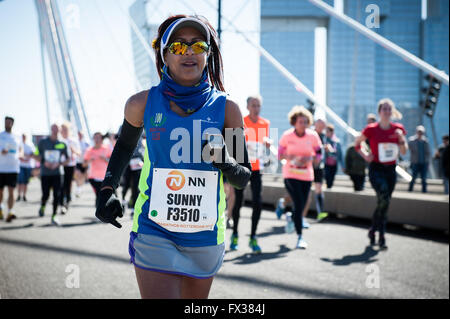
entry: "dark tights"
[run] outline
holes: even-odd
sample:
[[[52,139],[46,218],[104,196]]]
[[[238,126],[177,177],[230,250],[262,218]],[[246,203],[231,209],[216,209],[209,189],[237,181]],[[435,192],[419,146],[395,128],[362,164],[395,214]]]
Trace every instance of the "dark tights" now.
[[[387,214],[392,194],[394,190],[396,182],[396,178],[395,165],[384,165],[371,162],[369,169],[369,179],[372,186],[376,192],[377,198],[377,205],[373,215],[371,231],[379,231],[380,235],[384,235],[386,230]]]
[[[50,189],[53,189],[53,215],[56,215],[59,202],[60,202],[61,190],[61,182],[62,176],[60,175],[55,175],[53,176],[41,176],[41,189],[42,191],[41,206],[45,206],[50,195]]]
[[[285,179],[284,182],[287,190],[291,198],[294,205],[293,214],[293,218],[296,230],[298,235],[302,235],[303,222],[303,218],[302,214],[308,199],[311,186],[311,181],[303,181],[295,179]]]
[[[261,190],[262,192],[262,180],[261,176],[260,171],[252,171],[252,174],[250,180],[252,195],[252,215],[251,234],[251,238],[255,237],[256,233],[257,226],[260,218],[262,207]],[[240,211],[243,201],[244,193],[244,189],[241,190],[235,189],[235,203],[232,211],[233,223],[233,235],[238,236],[238,226],[240,215]]]

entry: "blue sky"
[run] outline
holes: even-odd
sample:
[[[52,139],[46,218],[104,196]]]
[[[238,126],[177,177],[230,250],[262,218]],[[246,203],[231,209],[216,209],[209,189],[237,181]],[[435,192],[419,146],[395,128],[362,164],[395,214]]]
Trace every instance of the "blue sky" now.
[[[134,83],[130,35],[131,31],[124,14],[133,0],[57,0],[64,25],[71,55],[80,89],[92,132],[99,131],[116,130],[123,120],[123,107],[127,98],[137,92]],[[1,120],[6,114],[16,118],[14,129],[15,133],[40,134],[47,134],[48,130],[43,81],[38,21],[34,0],[2,0],[0,4],[0,115]],[[258,93],[259,87],[259,56],[256,50],[248,44],[223,21],[222,51],[224,62],[226,90],[237,103],[246,114],[245,101],[248,95]],[[188,14],[195,13],[203,15],[216,27],[217,23],[217,13],[213,8],[218,2],[214,0],[168,1],[150,0],[148,7],[149,21],[159,24],[171,14],[184,13]],[[232,19],[238,28],[249,32],[249,36],[258,42],[259,16],[259,0],[223,0],[223,14]],[[62,119],[51,73],[48,68],[47,76],[50,117],[51,122],[58,122]],[[4,130],[2,120],[0,129]]]

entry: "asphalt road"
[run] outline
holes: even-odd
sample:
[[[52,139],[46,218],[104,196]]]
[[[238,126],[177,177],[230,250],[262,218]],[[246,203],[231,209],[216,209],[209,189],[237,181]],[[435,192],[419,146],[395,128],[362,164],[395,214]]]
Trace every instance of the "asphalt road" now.
[[[284,233],[285,220],[278,220],[272,210],[263,210],[258,229],[259,244],[264,252],[260,255],[252,255],[248,243],[251,209],[245,206],[241,212],[239,251],[231,252],[227,250],[223,266],[215,278],[210,294],[210,299],[253,299],[368,298],[449,298],[449,234],[424,230],[413,230],[388,224],[387,243],[390,249],[383,251],[368,247],[367,230],[369,226],[366,220],[331,217],[321,223],[315,223],[314,218],[308,218],[312,226],[303,233],[309,245],[307,250],[295,250],[296,235]],[[46,215],[39,219],[38,212],[40,195],[39,180],[32,180],[27,202],[16,202],[15,213],[18,217],[10,223],[0,220],[0,299],[31,298],[140,298],[133,267],[129,262],[128,251],[128,239],[132,224],[129,212],[121,221],[122,229],[98,222],[94,215],[94,195],[89,185],[85,186],[80,198],[75,198],[67,215],[59,216],[62,225],[57,227],[50,224],[51,204],[47,205]],[[227,230],[227,249],[232,230]]]

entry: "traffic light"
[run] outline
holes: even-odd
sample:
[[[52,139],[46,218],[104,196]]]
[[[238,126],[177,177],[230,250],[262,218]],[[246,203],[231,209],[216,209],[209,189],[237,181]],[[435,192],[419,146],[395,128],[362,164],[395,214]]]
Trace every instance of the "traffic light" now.
[[[433,117],[437,103],[441,87],[441,81],[432,76],[429,74],[425,76],[425,79],[428,83],[428,87],[424,87],[421,91],[425,94],[424,99],[421,103],[421,107],[423,108],[423,112],[429,117]]]

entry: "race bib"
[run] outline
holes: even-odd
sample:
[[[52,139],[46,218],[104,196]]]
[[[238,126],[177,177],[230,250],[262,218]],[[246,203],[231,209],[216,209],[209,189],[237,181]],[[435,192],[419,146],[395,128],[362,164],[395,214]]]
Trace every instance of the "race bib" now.
[[[399,151],[398,145],[395,143],[379,143],[378,146],[378,153],[379,161],[382,163],[396,161]]]
[[[49,163],[59,163],[60,157],[60,152],[57,150],[45,150],[44,155],[45,161]]]
[[[173,232],[193,233],[208,230],[213,230],[217,220],[217,192],[218,172],[212,171],[207,171],[176,169],[154,168],[150,205],[148,217],[157,224],[166,229]]]
[[[307,166],[302,166],[302,167],[295,164],[295,162],[291,161],[290,161],[288,165],[289,165],[289,173],[297,175],[303,175],[308,174],[308,170]]]
[[[301,176],[301,175],[305,175],[308,174],[308,170],[305,168],[298,168],[293,167],[289,168],[289,173]]]
[[[142,169],[143,165],[143,161],[139,158],[132,158],[130,161],[130,169],[133,171]]]

